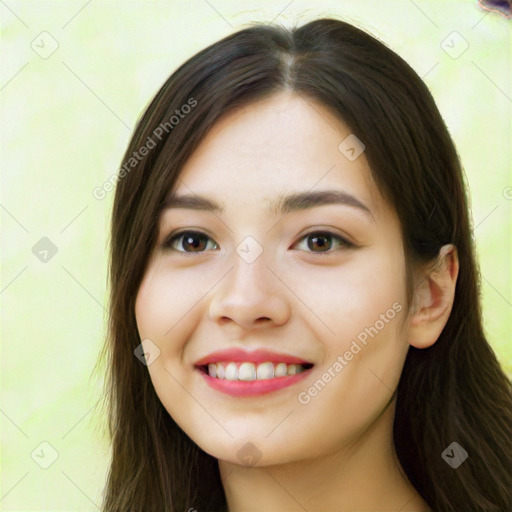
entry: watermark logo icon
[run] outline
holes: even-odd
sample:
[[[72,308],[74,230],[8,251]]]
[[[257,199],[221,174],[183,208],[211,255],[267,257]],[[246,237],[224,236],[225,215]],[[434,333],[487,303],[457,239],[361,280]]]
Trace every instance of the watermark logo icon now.
[[[43,263],[47,263],[58,251],[57,247],[48,237],[42,237],[32,248],[32,253]]]
[[[47,59],[58,49],[59,45],[57,41],[49,32],[43,31],[31,42],[31,48],[43,59]]]
[[[248,442],[242,446],[237,453],[237,457],[244,466],[252,467],[261,459],[262,455],[261,451],[251,442]]]
[[[252,263],[262,254],[263,250],[262,246],[252,236],[248,236],[238,245],[236,250],[240,257],[249,264]]]
[[[31,453],[31,458],[43,469],[47,469],[58,459],[59,455],[57,451],[51,444],[46,441],[42,441]]]
[[[365,146],[361,140],[356,136],[354,134],[350,134],[339,144],[338,148],[341,153],[350,161],[354,161],[365,151]]]
[[[468,457],[468,454],[461,445],[456,442],[452,442],[442,453],[441,456],[453,469],[457,469]]]
[[[160,350],[156,344],[152,340],[148,338],[143,340],[141,344],[134,350],[134,354],[144,365],[148,366],[152,364],[160,355]]]
[[[453,59],[457,59],[469,48],[469,44],[459,32],[453,30],[441,43],[441,48]]]

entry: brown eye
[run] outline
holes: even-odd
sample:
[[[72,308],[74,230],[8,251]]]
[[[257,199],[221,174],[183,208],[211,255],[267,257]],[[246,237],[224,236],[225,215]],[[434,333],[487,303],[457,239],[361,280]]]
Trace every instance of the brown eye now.
[[[333,247],[343,247],[347,248],[351,247],[355,247],[355,245],[340,236],[330,232],[318,231],[320,232],[312,232],[301,238],[301,241],[307,240],[307,247],[310,253],[311,252],[320,254],[333,252]]]
[[[324,235],[322,234],[318,236],[316,235],[312,237],[308,237],[308,248],[312,250],[318,248],[322,253],[330,249],[332,245],[332,240],[329,235]]]
[[[206,250],[209,241],[212,241],[216,249],[217,244],[206,235],[199,232],[189,231],[185,231],[174,235],[164,242],[163,247],[175,250],[179,252],[192,253],[200,253]],[[181,248],[177,248],[176,246],[181,246]]]

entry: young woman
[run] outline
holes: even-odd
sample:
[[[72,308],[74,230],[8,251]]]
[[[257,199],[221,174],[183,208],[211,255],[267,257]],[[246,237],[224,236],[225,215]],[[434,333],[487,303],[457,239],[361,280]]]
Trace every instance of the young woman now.
[[[300,510],[503,511],[511,508],[511,387],[483,333],[478,278],[461,165],[451,138],[427,87],[400,57],[362,30],[335,19],[320,19],[291,30],[262,24],[237,32],[198,53],[171,75],[141,118],[127,150],[116,189],[111,234],[108,404],[113,453],[104,501],[105,511],[271,511]]]

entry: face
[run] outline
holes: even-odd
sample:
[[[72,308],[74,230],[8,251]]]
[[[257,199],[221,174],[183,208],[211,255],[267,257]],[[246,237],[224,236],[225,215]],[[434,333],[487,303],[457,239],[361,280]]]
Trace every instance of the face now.
[[[216,124],[185,165],[159,221],[157,245],[151,257],[136,300],[136,320],[142,342],[150,357],[147,368],[157,394],[169,414],[190,438],[206,452],[219,459],[240,464],[250,459],[256,465],[277,464],[328,455],[355,441],[384,410],[398,382],[408,346],[407,341],[405,263],[399,222],[392,208],[385,202],[372,179],[364,153],[354,140],[349,128],[322,105],[290,92],[283,92],[229,114]],[[199,197],[219,206],[219,210],[201,207]],[[186,195],[196,202],[177,199]],[[302,200],[289,197],[304,193]]]

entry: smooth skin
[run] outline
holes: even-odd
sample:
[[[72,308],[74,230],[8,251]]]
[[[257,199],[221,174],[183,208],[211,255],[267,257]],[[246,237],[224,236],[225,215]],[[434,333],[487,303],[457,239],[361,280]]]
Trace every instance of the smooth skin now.
[[[136,300],[136,317],[141,340],[149,339],[160,352],[148,368],[155,390],[167,411],[190,438],[205,451],[218,459],[230,511],[428,511],[428,506],[405,477],[396,458],[392,436],[395,401],[393,397],[409,346],[425,349],[435,343],[450,314],[459,268],[455,247],[444,246],[435,272],[417,269],[413,307],[407,311],[404,251],[398,218],[374,184],[364,152],[352,162],[338,148],[351,130],[324,106],[287,90],[227,114],[215,125],[185,165],[172,193],[206,197],[226,207],[220,212],[183,208],[166,209],[159,220],[157,245],[152,254]],[[211,352],[234,347],[270,349],[300,357],[315,364],[306,380],[276,392],[255,397],[232,397],[210,388],[193,363]],[[314,192],[328,190],[343,191],[364,204],[372,213],[348,204],[327,204],[279,215],[271,209],[282,196],[297,192]],[[395,303],[403,306],[321,390],[305,404],[297,399],[326,373],[366,328],[373,326]],[[263,252],[250,264],[236,251],[239,246],[255,252],[258,243]],[[204,233],[202,238],[179,237],[169,238],[184,230]]]

